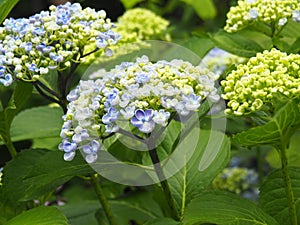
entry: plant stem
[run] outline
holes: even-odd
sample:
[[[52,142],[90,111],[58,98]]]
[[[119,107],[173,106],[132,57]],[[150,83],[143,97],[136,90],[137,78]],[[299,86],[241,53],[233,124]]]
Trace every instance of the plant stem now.
[[[291,180],[288,171],[288,161],[286,152],[286,148],[287,147],[283,146],[278,150],[280,150],[282,167],[284,181],[285,189],[287,197],[288,202],[289,212],[291,223],[293,225],[297,225],[297,217],[295,203],[294,195],[292,189]]]
[[[93,185],[98,198],[104,211],[110,225],[117,225],[116,223],[113,215],[107,200],[105,196],[101,186],[100,186],[98,178],[98,174],[97,173],[91,176],[91,181]]]
[[[259,184],[261,185],[263,182],[264,177],[263,172],[263,168],[262,155],[261,150],[259,145],[256,149],[257,153],[257,168],[258,172]]]
[[[17,152],[10,138],[11,137],[9,137],[5,144],[12,158],[14,158],[17,154]]]
[[[149,148],[149,153],[153,164],[157,175],[164,193],[164,194],[169,205],[172,218],[179,221],[180,219],[180,217],[176,208],[175,202],[170,190],[169,185],[164,175],[160,162],[157,152],[156,148]]]

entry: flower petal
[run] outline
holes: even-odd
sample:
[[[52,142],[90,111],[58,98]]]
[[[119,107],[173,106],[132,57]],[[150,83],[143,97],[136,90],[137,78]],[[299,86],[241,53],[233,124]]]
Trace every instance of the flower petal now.
[[[86,156],[85,159],[87,163],[92,163],[96,161],[98,157],[98,155],[96,154],[90,154]]]
[[[150,121],[152,118],[154,114],[153,110],[152,109],[148,109],[144,112],[145,118],[146,121]]]
[[[134,116],[131,120],[131,124],[136,127],[138,127],[143,125],[143,122],[135,117]]]
[[[65,161],[69,161],[73,160],[74,156],[75,158],[75,153],[73,150],[72,152],[68,152],[64,154],[64,159]]]
[[[135,111],[135,115],[138,120],[142,120],[145,116],[145,112],[143,110],[139,109]]]
[[[151,133],[155,127],[155,123],[154,121],[150,121],[148,122],[144,122],[143,125],[139,126],[138,128],[141,132],[146,133]]]

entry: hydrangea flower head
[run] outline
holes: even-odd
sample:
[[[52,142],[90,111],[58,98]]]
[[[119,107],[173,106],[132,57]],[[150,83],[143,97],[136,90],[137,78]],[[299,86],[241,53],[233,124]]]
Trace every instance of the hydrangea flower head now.
[[[252,196],[256,194],[257,194],[258,174],[253,170],[241,167],[234,167],[230,168],[225,168],[214,180],[212,184],[214,189],[224,190],[235,193],[236,194],[241,194],[244,196],[248,197],[247,193],[248,194],[252,193]]]
[[[68,2],[67,4],[56,6],[51,6],[48,11],[43,11],[28,18],[13,19],[12,18],[4,20],[3,27],[0,27],[0,82],[6,86],[10,85],[14,79],[20,79],[33,82],[37,80],[41,75],[46,74],[52,69],[56,69],[60,71],[70,68],[73,62],[80,62],[83,56],[84,49],[87,44],[91,44],[93,49],[101,49],[101,52],[106,52],[110,53],[109,47],[115,45],[120,38],[120,35],[111,30],[114,26],[109,19],[106,19],[106,13],[102,10],[98,12],[90,8],[83,9],[79,3],[72,4]]]
[[[168,40],[169,38],[166,32],[168,25],[169,27],[169,22],[151,11],[146,9],[140,8],[135,8],[126,11],[122,16],[118,18],[117,27],[115,28],[116,32],[121,34],[123,38],[121,41],[126,43],[131,42],[137,42],[141,40],[148,40],[153,39]]]
[[[134,62],[124,62],[114,68],[110,71],[100,70],[91,75],[95,80],[80,81],[79,85],[69,94],[68,99],[70,100],[61,133],[63,140],[59,148],[65,152],[65,159],[70,160],[74,157],[76,150],[81,149],[86,156],[87,162],[94,162],[97,158],[96,154],[101,148],[101,139],[107,135],[117,132],[121,129],[129,129],[142,134],[150,134],[157,126],[162,127],[167,126],[173,115],[177,113],[182,116],[187,116],[192,112],[196,112],[206,98],[218,100],[219,96],[216,93],[215,80],[219,77],[208,70],[181,60],[164,61],[164,60],[153,63],[149,60],[147,56],[143,56]]]
[[[228,32],[234,32],[244,28],[248,25],[253,21],[259,21],[264,22],[268,24],[273,24],[276,26],[283,26],[288,20],[290,18],[297,22],[300,22],[300,3],[296,0],[239,0],[237,6],[231,7],[227,15],[226,26],[223,28]]]
[[[246,115],[263,109],[263,107],[273,102],[274,94],[278,92],[292,98],[299,96],[300,90],[300,80],[299,76],[300,60],[300,55],[294,54],[288,54],[273,48],[270,51],[266,50],[262,53],[258,53],[255,57],[250,58],[248,62],[244,65],[241,64],[237,66],[236,70],[233,70],[221,83],[224,90],[223,98],[228,101],[227,105],[228,107],[225,111],[227,114]]]

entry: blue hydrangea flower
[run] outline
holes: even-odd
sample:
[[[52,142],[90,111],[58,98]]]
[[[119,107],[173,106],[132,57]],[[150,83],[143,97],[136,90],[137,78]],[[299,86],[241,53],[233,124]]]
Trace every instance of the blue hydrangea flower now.
[[[142,110],[141,111],[140,109],[135,111],[135,115],[131,120],[131,124],[139,129],[141,132],[146,133],[151,133],[153,130],[155,126],[155,121],[154,123],[153,118],[154,114],[152,109]]]

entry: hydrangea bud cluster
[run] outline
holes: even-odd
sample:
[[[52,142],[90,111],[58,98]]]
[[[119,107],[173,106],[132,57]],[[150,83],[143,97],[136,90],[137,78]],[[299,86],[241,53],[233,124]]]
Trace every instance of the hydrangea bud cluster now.
[[[239,0],[237,6],[231,8],[227,15],[226,25],[224,29],[228,32],[235,32],[247,26],[253,21],[259,21],[264,22],[268,24],[273,24],[276,26],[283,26],[290,18],[297,22],[300,22],[300,3],[296,0],[243,0]]]
[[[231,168],[225,168],[214,180],[212,184],[214,189],[224,190],[235,193],[236,194],[243,194],[253,190],[250,189],[254,189],[258,188],[256,187],[258,183],[258,177],[257,173],[253,170],[245,168],[239,167],[233,167]]]
[[[279,92],[289,97],[294,97],[299,96],[300,90],[300,80],[299,76],[300,60],[300,55],[294,54],[287,54],[274,48],[269,51],[265,50],[264,52],[258,54],[254,57],[250,58],[248,62],[244,65],[240,65],[227,76],[225,80],[221,81],[221,84],[224,90],[223,98],[228,101],[227,105],[228,107],[224,112],[228,114],[245,115],[257,111],[262,110],[264,106],[273,101],[274,94]]]
[[[167,28],[169,25],[169,21],[168,21],[149,10],[141,8],[135,8],[126,11],[122,16],[118,18],[118,25],[115,29],[116,32],[121,34],[123,38],[121,41],[125,43],[132,42],[137,42],[141,40],[147,40],[154,39],[167,40],[170,38],[166,32]]]
[[[207,67],[216,74],[220,75],[223,74],[228,66],[235,64],[237,65],[245,62],[246,58],[234,55],[228,52],[218,48],[214,48],[207,53],[200,63]]]
[[[114,68],[110,71],[100,70],[91,75],[96,80],[81,81],[77,87],[71,91],[67,98],[70,102],[68,106],[68,110],[64,118],[64,122],[61,133],[63,140],[59,148],[65,152],[65,160],[71,160],[75,155],[76,150],[81,149],[86,155],[86,162],[94,162],[97,158],[97,151],[99,151],[101,139],[105,135],[117,132],[121,129],[137,132],[141,134],[149,134],[158,126],[167,126],[173,114],[177,113],[182,116],[187,116],[191,112],[197,111],[205,99],[208,98],[212,101],[218,101],[219,99],[215,85],[215,81],[218,77],[207,69],[197,66],[196,67],[187,62],[180,60],[150,62],[147,56],[143,56],[134,62],[124,62]]]
[[[81,5],[77,3],[72,4],[68,2],[67,4],[56,6],[51,6],[48,11],[43,11],[28,18],[13,19],[12,18],[4,20],[3,27],[0,27],[0,82],[6,86],[8,86],[12,83],[14,78],[21,79],[25,81],[36,81],[41,75],[46,74],[52,69],[63,70],[69,68],[73,62],[80,61],[85,45],[92,43],[93,49],[102,49],[107,55],[111,55],[111,51],[109,47],[115,45],[120,38],[120,35],[111,30],[114,26],[110,19],[106,19],[106,14],[104,10],[99,11],[89,8],[82,9]]]
[[[121,34],[122,38],[117,45],[112,48],[114,52],[114,57],[125,55],[131,52],[138,50],[142,47],[149,46],[143,41],[148,40],[163,40],[170,41],[170,36],[167,31],[169,25],[169,21],[168,21],[149,10],[141,8],[134,8],[126,11],[123,15],[119,17],[115,28],[111,29],[115,32]],[[89,56],[83,61],[88,64],[96,60],[97,62],[101,61],[106,61],[112,58],[99,58],[97,53]],[[92,46],[88,46],[86,51],[90,51],[94,48]]]

